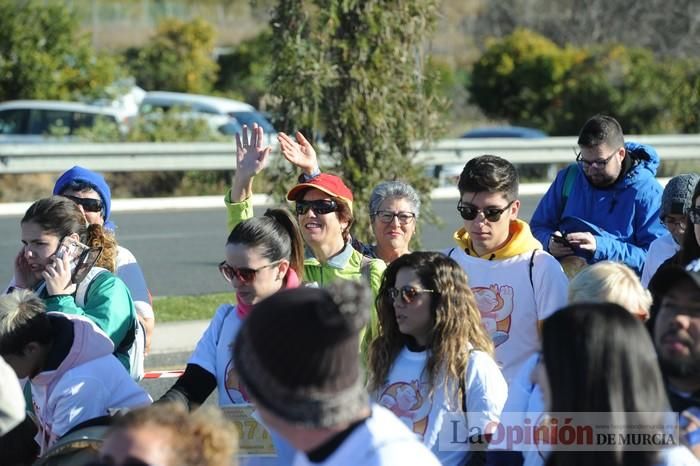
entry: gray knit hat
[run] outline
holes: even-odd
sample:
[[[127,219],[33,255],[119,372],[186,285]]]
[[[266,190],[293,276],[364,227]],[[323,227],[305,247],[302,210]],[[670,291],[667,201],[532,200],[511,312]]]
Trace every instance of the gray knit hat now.
[[[670,179],[663,192],[659,217],[663,221],[667,215],[672,214],[686,215],[691,206],[692,198],[695,187],[700,180],[700,174],[692,173],[688,174],[680,174]]]
[[[278,417],[290,423],[316,428],[328,427],[355,420],[360,412],[369,405],[359,358],[359,334],[367,324],[372,299],[365,285],[358,282],[342,280],[331,284],[327,289],[305,287],[280,291],[257,304],[246,319],[236,338],[233,350],[234,366],[244,387],[256,402]]]

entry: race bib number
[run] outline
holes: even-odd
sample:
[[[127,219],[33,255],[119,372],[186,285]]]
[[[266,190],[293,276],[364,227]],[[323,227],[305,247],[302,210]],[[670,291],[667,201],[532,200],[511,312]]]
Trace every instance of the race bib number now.
[[[238,404],[221,408],[225,417],[235,425],[239,433],[239,456],[276,456],[276,452],[270,435],[261,422],[258,421],[253,414],[255,410],[254,406],[250,404]]]

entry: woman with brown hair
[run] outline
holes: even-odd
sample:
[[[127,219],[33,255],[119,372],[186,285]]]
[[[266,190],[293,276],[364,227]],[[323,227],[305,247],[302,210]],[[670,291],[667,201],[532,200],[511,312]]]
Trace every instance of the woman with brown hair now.
[[[498,423],[507,395],[507,385],[493,357],[494,345],[481,324],[481,316],[463,270],[455,261],[442,254],[433,252],[414,252],[397,258],[389,265],[385,273],[377,300],[379,334],[370,346],[368,366],[370,392],[376,401],[396,414],[433,452],[444,465],[461,465],[478,455],[463,446],[451,450],[439,447],[439,435],[452,431],[450,413],[458,412],[466,422],[465,432],[473,442],[488,442],[492,428]]]

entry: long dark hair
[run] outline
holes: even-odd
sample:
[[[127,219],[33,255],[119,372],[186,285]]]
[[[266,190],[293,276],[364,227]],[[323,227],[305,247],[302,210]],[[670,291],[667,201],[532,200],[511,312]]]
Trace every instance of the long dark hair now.
[[[662,413],[670,410],[654,346],[642,323],[619,305],[610,303],[582,303],[564,307],[545,320],[542,329],[542,353],[551,392],[551,412],[585,412],[610,413],[609,424],[614,425],[630,424],[629,413],[635,413],[633,422],[650,426],[663,424]],[[625,447],[618,445],[616,450],[593,452],[581,452],[553,451],[546,465],[590,466],[609,465],[640,466],[657,464],[657,452],[625,451]]]
[[[231,232],[227,240],[227,244],[240,244],[252,248],[259,248],[262,256],[273,262],[284,259],[289,260],[290,264],[301,280],[303,269],[303,244],[303,240],[295,219],[287,209],[268,209],[262,217],[255,217],[247,219],[237,224]]]
[[[437,378],[440,375],[457,381],[464,377],[468,360],[468,345],[492,355],[494,350],[492,341],[481,324],[481,317],[474,297],[463,269],[452,259],[440,253],[420,251],[401,256],[389,264],[383,276],[380,288],[376,298],[376,306],[379,322],[379,334],[371,344],[369,354],[369,386],[371,391],[379,389],[384,383],[396,358],[409,338],[401,333],[396,322],[393,299],[387,291],[395,285],[397,272],[401,269],[406,268],[413,270],[425,289],[435,290],[431,295],[431,312],[433,320],[433,336],[428,344],[429,354],[426,368],[426,372],[431,385],[430,394],[437,387],[441,385],[447,389],[447,385]]]
[[[62,196],[52,196],[35,201],[26,212],[21,221],[22,224],[30,222],[37,224],[44,232],[56,236],[60,239],[75,233],[81,242],[91,247],[102,247],[102,252],[95,266],[103,267],[114,273],[116,266],[117,243],[113,236],[106,231],[101,225],[93,224],[89,225],[79,206],[74,201]]]
[[[681,258],[680,261],[682,266],[688,265],[691,261],[700,257],[700,246],[695,235],[694,226],[690,219],[690,215],[686,215],[686,229],[684,235],[680,253]],[[695,208],[696,202],[700,194],[700,182],[695,187],[691,203],[691,208]]]

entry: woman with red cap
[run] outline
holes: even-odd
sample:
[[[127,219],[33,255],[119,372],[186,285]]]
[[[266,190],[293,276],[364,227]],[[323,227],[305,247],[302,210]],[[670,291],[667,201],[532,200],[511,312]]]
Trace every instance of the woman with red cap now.
[[[303,280],[322,286],[339,279],[367,281],[376,297],[385,265],[383,261],[366,257],[352,247],[350,233],[353,220],[352,208],[353,196],[351,191],[339,177],[326,173],[305,173],[300,176],[299,183],[288,192],[287,200],[295,202],[295,210],[303,238],[307,247],[304,261]],[[252,201],[252,184],[254,176],[262,171],[266,158],[271,151],[271,146],[262,147],[263,129],[255,125],[249,139],[248,128],[244,126],[242,136],[237,134],[237,166],[232,187],[225,197],[228,213],[228,226],[231,230],[240,221],[253,216]],[[286,133],[279,133],[278,138],[283,156],[299,167],[296,157],[300,146],[304,150],[314,150],[300,132],[296,134],[298,145]],[[376,323],[376,313],[372,312],[370,330],[364,337],[362,346],[364,350],[374,334]]]

